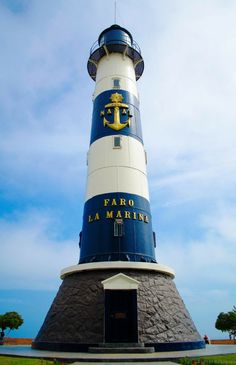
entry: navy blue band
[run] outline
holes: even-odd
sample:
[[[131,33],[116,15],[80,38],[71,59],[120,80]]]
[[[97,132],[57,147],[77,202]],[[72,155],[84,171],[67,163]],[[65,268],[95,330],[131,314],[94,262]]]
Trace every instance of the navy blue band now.
[[[85,203],[81,241],[80,263],[108,261],[120,261],[156,262],[155,256],[154,245],[150,208],[148,200],[136,194],[120,193],[109,193],[96,196],[90,199]],[[122,222],[122,233],[119,237],[115,235],[114,221]]]
[[[116,89],[111,89],[104,92],[98,95],[94,101],[91,133],[90,144],[91,144],[98,139],[106,136],[115,135],[123,135],[130,136],[137,139],[142,143],[142,132],[141,125],[138,99],[132,94],[124,90]],[[132,116],[130,119],[131,122],[129,128],[128,126],[118,131],[116,131],[103,124],[103,116],[101,116],[101,112],[105,110],[105,105],[111,103],[110,98],[113,93],[120,93],[123,97],[122,103],[127,104],[129,108],[129,112]],[[124,124],[127,119],[127,115],[123,115],[121,111],[120,116],[120,122]],[[106,120],[107,118],[111,124],[114,118],[113,112],[110,116],[106,115]]]

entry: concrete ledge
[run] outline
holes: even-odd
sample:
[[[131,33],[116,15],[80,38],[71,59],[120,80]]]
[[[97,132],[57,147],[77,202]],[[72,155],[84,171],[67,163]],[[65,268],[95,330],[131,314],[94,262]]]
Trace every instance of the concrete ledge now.
[[[101,270],[118,269],[126,269],[145,270],[158,272],[163,273],[170,276],[171,278],[175,278],[175,273],[173,269],[167,266],[160,264],[151,263],[135,262],[118,261],[110,262],[106,262],[108,261],[104,262],[101,262],[81,264],[70,266],[63,269],[60,276],[62,280],[63,279],[67,276],[78,272],[87,271]]]
[[[50,351],[73,352],[87,352],[92,348],[98,349],[100,344],[65,343],[41,342],[33,343],[32,346],[33,349],[43,350]],[[144,348],[150,347],[152,352],[153,347],[157,353],[161,352],[184,351],[189,351],[194,350],[205,349],[205,345],[204,341],[196,341],[192,342],[186,342],[152,343],[146,343]],[[99,352],[94,351],[95,354]],[[117,351],[122,353],[122,351]]]
[[[183,351],[163,352],[144,354],[97,354],[73,352],[62,352],[35,350],[28,346],[0,346],[0,355],[5,356],[22,357],[35,358],[65,360],[72,362],[73,361],[97,363],[111,362],[112,363],[116,362],[120,363],[131,362],[141,362],[145,364],[158,362],[158,365],[161,360],[166,360],[188,357],[192,358],[195,357],[203,357],[216,355],[235,354],[236,352],[236,345],[209,345],[202,349],[190,350]]]

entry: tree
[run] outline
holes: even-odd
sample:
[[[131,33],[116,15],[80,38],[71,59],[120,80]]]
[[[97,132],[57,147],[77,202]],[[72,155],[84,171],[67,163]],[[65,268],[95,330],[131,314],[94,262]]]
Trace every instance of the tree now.
[[[223,332],[228,332],[230,337],[233,336],[234,339],[236,335],[236,307],[234,306],[232,310],[226,313],[222,312],[218,315],[215,325],[215,328],[222,331]]]
[[[18,329],[23,323],[23,320],[21,316],[17,312],[13,311],[14,312],[6,312],[5,314],[1,315],[0,316],[0,320],[1,338],[3,339],[5,335],[5,331],[8,327],[9,331],[9,332],[14,329]]]

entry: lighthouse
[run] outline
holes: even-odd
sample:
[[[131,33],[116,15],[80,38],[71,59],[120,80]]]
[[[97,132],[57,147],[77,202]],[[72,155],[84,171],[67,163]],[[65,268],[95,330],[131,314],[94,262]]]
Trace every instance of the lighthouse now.
[[[142,75],[144,64],[139,47],[133,40],[132,36],[126,29],[114,25],[100,33],[98,41],[92,49],[88,64],[88,71],[95,84],[93,112],[90,145],[88,153],[88,166],[86,200],[81,241],[80,263],[113,261],[148,262],[155,263],[155,241],[152,228],[146,168],[146,155],[143,143],[139,107],[139,99],[136,82]]]
[[[95,82],[91,131],[89,147],[87,154],[87,182],[82,227],[79,240],[80,256],[78,264],[63,269],[61,273],[62,283],[42,326],[33,344],[33,348],[66,351],[96,351],[107,346],[116,350],[120,345],[145,351],[181,350],[203,348],[204,344],[175,286],[173,269],[159,263],[155,256],[156,241],[152,226],[152,218],[150,206],[147,173],[147,159],[142,133],[137,82],[142,75],[144,68],[144,62],[139,47],[128,30],[115,24],[101,32],[91,49],[87,66],[89,75]]]

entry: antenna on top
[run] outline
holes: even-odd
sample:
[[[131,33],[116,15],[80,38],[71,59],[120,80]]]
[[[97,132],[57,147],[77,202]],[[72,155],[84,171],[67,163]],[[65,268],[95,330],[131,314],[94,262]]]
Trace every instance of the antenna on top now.
[[[114,2],[114,24],[116,24],[117,12],[117,5],[116,0]]]

